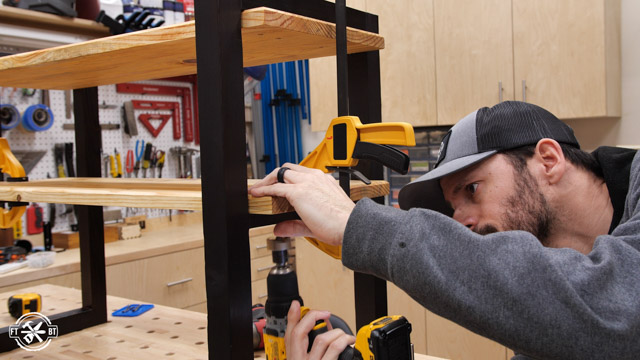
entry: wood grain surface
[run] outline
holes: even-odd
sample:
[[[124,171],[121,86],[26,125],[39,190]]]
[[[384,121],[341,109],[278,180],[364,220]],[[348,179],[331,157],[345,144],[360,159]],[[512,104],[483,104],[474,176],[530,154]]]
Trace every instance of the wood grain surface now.
[[[51,89],[64,89],[83,88],[117,83],[193,74],[197,73],[195,42],[195,21],[102,38],[84,42],[9,56],[0,58],[0,86]],[[251,66],[324,56],[335,54],[335,24],[266,8],[257,8],[242,12],[242,33],[244,66]],[[384,39],[379,35],[349,28],[347,33],[349,53],[378,50],[384,47]]]
[[[181,359],[208,359],[207,332],[207,314],[159,305],[137,317],[115,317],[110,314],[116,310],[136,302],[121,297],[107,296],[108,322],[53,339],[48,347],[38,352],[28,352],[19,348],[7,353],[0,354],[0,359],[45,359],[60,360],[83,359],[149,359],[158,358]],[[45,315],[79,308],[81,303],[81,291],[53,285],[41,285],[22,291],[40,293],[43,298],[43,308],[41,312]],[[11,318],[7,312],[0,313],[0,321],[7,323],[14,323],[15,319]],[[440,358],[416,354],[415,360],[436,360]],[[14,292],[0,294],[0,301],[5,302]],[[256,352],[255,359],[264,360],[264,352]]]
[[[55,179],[34,180],[22,183],[16,183],[0,182],[0,200],[11,201],[55,203],[82,205],[115,206],[169,209],[196,210],[202,210],[201,191],[201,183],[199,179],[147,179],[125,178],[59,178]],[[249,195],[249,211],[253,214],[276,214],[293,211],[289,203],[283,198],[274,198],[268,197],[256,198]],[[366,185],[359,181],[353,180],[351,187],[351,198],[355,201],[365,197],[373,198],[389,194],[389,184],[385,181],[372,181],[372,185]],[[248,187],[259,180],[248,179]]]

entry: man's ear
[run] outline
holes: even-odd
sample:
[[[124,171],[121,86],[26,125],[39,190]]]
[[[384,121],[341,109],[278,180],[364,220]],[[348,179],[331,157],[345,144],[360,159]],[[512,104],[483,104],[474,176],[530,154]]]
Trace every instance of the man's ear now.
[[[547,138],[543,138],[537,144],[535,150],[534,159],[538,161],[543,172],[543,175],[547,180],[551,184],[557,183],[562,177],[566,170],[566,161],[561,146],[557,141]]]

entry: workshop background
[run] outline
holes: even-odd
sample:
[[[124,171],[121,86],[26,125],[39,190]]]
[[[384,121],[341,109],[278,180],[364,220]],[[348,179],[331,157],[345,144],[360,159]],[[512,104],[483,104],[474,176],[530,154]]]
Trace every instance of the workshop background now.
[[[347,0],[347,6],[379,15],[380,34],[385,37],[385,49],[380,52],[382,121],[404,121],[415,125],[417,147],[404,149],[411,157],[411,169],[407,176],[385,171],[392,190],[386,201],[391,206],[397,206],[397,190],[433,166],[442,136],[459,118],[481,106],[490,106],[502,100],[544,99],[546,90],[536,91],[536,79],[556,88],[575,80],[564,75],[593,80],[597,86],[585,80],[583,88],[562,97],[553,94],[549,107],[573,128],[585,151],[604,145],[639,147],[640,89],[640,47],[635,39],[640,32],[640,2],[633,0],[371,0]],[[247,140],[247,169],[249,177],[259,178],[286,161],[298,162],[321,142],[330,120],[337,115],[335,57],[328,57],[246,70],[245,97]],[[185,139],[184,97],[175,95],[133,94],[118,92],[115,85],[99,87],[101,124],[117,128],[103,130],[103,177],[111,177],[110,155],[120,154],[122,173],[125,177],[128,151],[136,152],[136,143],[143,141],[166,153],[162,178],[199,178],[198,141]],[[411,321],[416,352],[453,359],[508,359],[513,354],[503,346],[472,333],[423,309],[393,285],[388,283],[389,313],[403,314]],[[129,274],[160,277],[162,283],[171,283],[169,290],[134,289],[110,280],[108,293],[198,311],[207,311],[203,298],[203,274],[173,277],[169,271],[156,270],[174,262],[186,263],[184,256],[193,259],[193,272],[201,271],[201,244],[180,250],[185,254],[161,254],[172,259],[150,256],[139,259],[122,253],[106,275],[111,279],[125,279]],[[354,328],[353,273],[336,261],[329,261],[305,241],[296,241],[292,258],[298,272],[301,295],[309,307],[331,310]],[[23,124],[1,131],[13,150],[43,155],[28,174],[30,180],[59,176],[54,146],[74,142],[74,133],[63,126],[73,123],[73,115],[66,112],[69,103],[63,91],[53,91],[48,94],[53,122],[45,129],[27,130]],[[0,53],[7,54],[86,40],[88,36],[3,25],[0,20]],[[554,25],[577,29],[568,41],[588,51],[577,59],[555,48],[557,64],[549,60],[541,65],[542,51],[518,49],[517,41],[545,43],[543,28],[555,33]],[[121,214],[121,218],[144,214],[151,225],[142,239],[156,229],[165,232],[168,225],[153,225],[174,217],[185,216],[176,222],[190,235],[199,224],[198,214],[175,210],[108,208]],[[138,136],[125,133],[125,102],[134,100],[178,102],[181,136],[174,138],[174,113],[165,109],[134,110]],[[0,88],[0,104],[13,105],[21,115],[34,105],[44,103],[41,90]],[[168,24],[193,18],[192,2],[127,1],[130,6],[165,8],[162,17]],[[269,253],[261,246],[252,257],[253,303],[264,302],[264,279],[272,264]],[[138,83],[156,86],[188,88],[195,108],[194,78],[152,80]],[[142,113],[164,115],[168,122],[156,137],[137,119]],[[72,210],[57,206],[54,232],[68,231],[75,222]],[[120,4],[112,0],[100,0],[108,16],[117,17]],[[77,272],[67,274],[58,283],[77,288],[79,276]],[[189,300],[170,298],[183,284],[188,284]],[[270,237],[268,228],[251,232],[252,242]],[[530,80],[517,75],[527,65],[539,72]],[[7,291],[25,284],[3,282],[0,274],[0,290]],[[41,218],[49,220],[52,208],[41,203]],[[562,62],[578,61],[574,71],[563,71]],[[22,223],[23,234],[33,227],[25,214]],[[189,164],[180,161],[178,153],[190,153]],[[70,176],[65,162],[65,176]],[[160,120],[151,120],[156,127]],[[50,279],[40,282],[57,283]],[[161,18],[157,11],[155,21]],[[149,261],[143,265],[134,262]]]

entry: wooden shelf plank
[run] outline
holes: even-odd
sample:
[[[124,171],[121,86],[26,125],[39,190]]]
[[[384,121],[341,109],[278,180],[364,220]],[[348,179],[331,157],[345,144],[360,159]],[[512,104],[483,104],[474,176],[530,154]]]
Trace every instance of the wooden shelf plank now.
[[[201,183],[199,179],[141,179],[73,178],[60,178],[57,179],[34,180],[22,183],[0,182],[0,201],[10,201],[56,203],[79,205],[112,206],[167,209],[202,210]],[[249,213],[254,214],[270,215],[294,211],[286,199],[269,197],[257,198],[249,196]],[[365,197],[376,197],[383,196],[389,193],[389,184],[385,181],[372,181],[372,185],[366,185],[359,181],[353,180],[351,186],[351,198],[355,201]],[[250,179],[247,186],[250,186],[258,180]]]
[[[13,55],[0,58],[0,86],[49,89],[71,89],[192,74],[196,74],[195,21],[169,26],[102,38],[80,43]],[[241,15],[244,65],[248,66],[335,55],[335,24],[263,7],[244,11]],[[348,53],[378,50],[384,48],[384,39],[378,34],[347,28]]]

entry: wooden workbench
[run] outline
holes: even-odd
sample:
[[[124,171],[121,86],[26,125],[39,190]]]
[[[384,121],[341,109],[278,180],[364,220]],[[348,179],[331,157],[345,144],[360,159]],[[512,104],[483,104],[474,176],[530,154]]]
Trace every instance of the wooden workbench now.
[[[189,214],[173,216],[171,224],[168,220],[162,226],[160,221],[148,220],[148,228],[140,238],[113,242],[105,245],[105,261],[107,266],[174,252],[198,248],[203,246],[203,238],[201,212],[194,212]],[[0,288],[16,285],[30,281],[41,280],[80,271],[80,250],[76,248],[57,253],[55,263],[45,268],[36,269],[27,267],[5,274],[0,275]],[[159,224],[153,226],[154,222]]]
[[[52,340],[48,347],[38,352],[28,352],[20,348],[4,354],[0,354],[0,359],[53,359],[66,360],[89,359],[145,359],[158,358],[181,359],[208,359],[206,326],[208,318],[206,314],[157,305],[152,309],[137,317],[112,317],[111,312],[136,302],[119,297],[107,296],[108,322],[60,337]],[[41,285],[24,290],[41,294],[43,298],[43,307],[41,314],[46,315],[79,308],[81,301],[81,291],[53,285]],[[0,312],[0,320],[4,323],[15,323],[7,312]],[[0,303],[6,304],[8,297],[16,292],[0,293]],[[437,360],[440,358],[416,354],[416,360]],[[256,352],[256,359],[264,359],[264,354]]]

